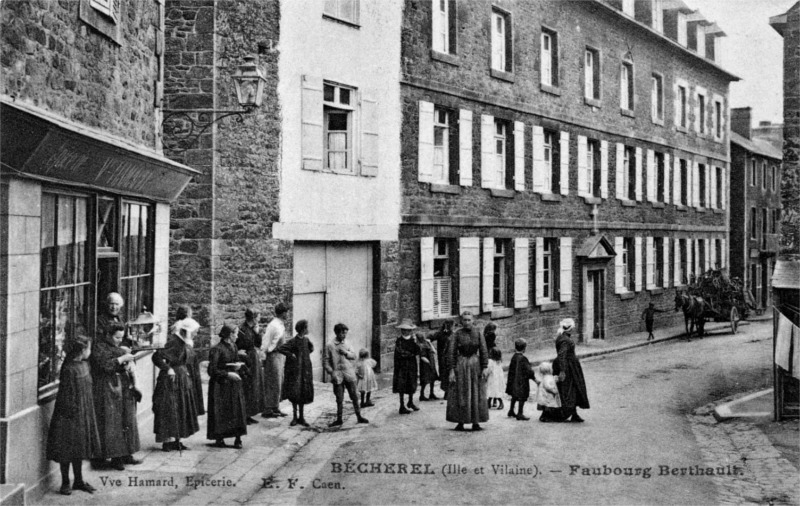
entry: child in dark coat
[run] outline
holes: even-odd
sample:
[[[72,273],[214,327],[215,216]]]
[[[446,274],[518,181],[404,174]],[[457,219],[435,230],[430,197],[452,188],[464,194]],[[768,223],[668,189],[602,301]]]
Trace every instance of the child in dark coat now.
[[[524,354],[527,344],[524,339],[517,339],[515,342],[515,353],[512,357],[509,368],[507,380],[506,393],[511,396],[510,408],[508,412],[508,417],[516,417],[517,420],[530,420],[524,414],[524,405],[530,394],[530,389],[529,380],[535,380],[535,375],[534,370],[528,359]],[[519,401],[519,408],[515,414],[515,404]]]

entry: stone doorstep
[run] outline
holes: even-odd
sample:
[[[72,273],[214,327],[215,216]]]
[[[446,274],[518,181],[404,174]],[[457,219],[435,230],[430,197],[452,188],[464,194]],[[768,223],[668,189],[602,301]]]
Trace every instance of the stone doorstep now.
[[[0,504],[5,505],[25,505],[25,488],[24,484],[2,484],[0,487]]]
[[[718,405],[712,412],[715,419],[719,422],[735,418],[751,419],[754,418],[773,417],[772,407],[773,403],[772,396],[774,389],[770,388],[768,389],[756,392],[726,403]],[[768,395],[770,397],[765,399]]]

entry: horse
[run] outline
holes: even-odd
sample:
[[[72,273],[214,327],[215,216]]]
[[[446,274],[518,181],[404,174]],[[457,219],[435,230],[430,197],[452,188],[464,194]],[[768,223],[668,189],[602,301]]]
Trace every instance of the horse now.
[[[676,292],[675,299],[675,312],[682,310],[684,314],[687,340],[690,341],[692,333],[696,327],[698,335],[701,339],[704,334],[704,326],[705,320],[704,315],[707,304],[702,297],[690,295],[684,292]]]

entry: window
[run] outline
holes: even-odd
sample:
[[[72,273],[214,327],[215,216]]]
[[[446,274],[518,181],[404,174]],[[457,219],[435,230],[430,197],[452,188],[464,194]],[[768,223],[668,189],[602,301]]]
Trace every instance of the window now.
[[[508,126],[506,122],[495,118],[494,153],[494,180],[497,188],[506,188],[506,183],[507,156],[508,146]]]
[[[660,33],[663,33],[663,0],[652,0],[651,5],[651,13],[652,25],[653,29]]]
[[[451,262],[450,255],[451,251],[450,244],[450,240],[441,238],[434,241],[433,267],[434,282],[433,289],[433,310],[435,318],[446,317],[452,315],[452,293]]]
[[[451,169],[450,158],[450,152],[452,148],[450,130],[450,113],[445,109],[437,107],[434,112],[434,158],[433,177],[432,182],[445,184],[450,182]]]
[[[687,128],[687,90],[685,86],[678,86],[677,103],[677,123],[680,128]]]
[[[757,239],[757,212],[755,207],[750,208],[750,239]]]
[[[124,309],[127,313],[127,320],[135,319],[143,310],[152,311],[152,287],[153,281],[152,258],[152,248],[150,244],[152,236],[151,227],[154,222],[149,206],[143,204],[123,201],[122,206],[122,233],[120,245],[120,264],[121,272],[119,293],[123,296],[125,303]]]
[[[688,161],[684,159],[680,159],[680,177],[681,185],[680,192],[681,196],[680,201],[681,205],[687,206],[689,205],[688,184],[689,184],[688,177]]]
[[[113,6],[113,0],[90,0],[90,6],[105,15],[114,19],[116,18]]]
[[[772,214],[772,226],[771,233],[773,234],[777,234],[778,232],[778,225],[780,221],[780,210],[778,209],[773,209]]]
[[[664,100],[663,77],[658,74],[653,74],[651,80],[652,84],[651,99],[651,111],[652,121],[655,123],[663,124],[664,120]]]
[[[622,0],[622,11],[626,14],[632,17],[634,16],[635,10],[635,5],[634,0]]]
[[[766,208],[762,208],[761,219],[761,237],[762,249],[767,249],[767,236],[769,229],[769,221],[768,223],[769,217],[768,211]]]
[[[714,120],[715,136],[718,140],[722,138],[722,104],[720,100],[715,100],[714,105]]]
[[[456,54],[455,19],[456,3],[452,0],[434,0],[432,3],[432,50],[442,53]]]
[[[359,0],[325,0],[324,9],[324,15],[343,21],[354,24],[358,24],[359,20]]]
[[[495,239],[494,243],[492,297],[494,307],[508,307],[508,281],[507,277],[508,273],[507,265],[508,259],[508,245],[509,241],[504,239]]]
[[[700,239],[697,240],[698,256],[698,260],[699,270],[698,274],[705,272],[708,268],[706,264],[706,240]]]
[[[513,37],[511,31],[510,14],[493,8],[492,13],[492,37],[491,41],[492,47],[492,69],[505,72],[512,72],[512,53],[511,53]]]
[[[699,197],[699,207],[708,207],[708,204],[706,200],[707,189],[706,184],[707,181],[706,176],[706,164],[698,164],[698,175]]]
[[[754,158],[752,161],[751,159],[750,184],[752,186],[756,186],[757,182],[757,166],[756,161]]]
[[[438,184],[455,184],[472,185],[471,167],[472,121],[471,111],[461,110],[453,110],[438,106],[430,102],[419,101],[418,153],[418,182]],[[469,170],[463,170],[463,174],[459,174],[460,164],[470,164]],[[463,133],[466,138],[461,139]]]
[[[541,84],[550,87],[558,87],[558,40],[556,32],[542,27],[541,42],[541,51],[540,74]]]
[[[654,176],[656,180],[656,201],[666,203],[666,187],[665,189],[666,173],[665,158],[663,153],[657,152],[654,154],[655,160],[655,172]]]
[[[697,107],[697,111],[698,119],[697,117],[698,126],[697,130],[699,134],[704,135],[706,132],[706,96],[699,92],[697,98],[698,102]]]
[[[599,51],[595,49],[587,47],[585,53],[585,71],[584,78],[585,98],[592,100],[600,100],[601,96],[600,90],[601,82],[601,72]]]
[[[679,272],[681,284],[686,285],[689,281],[689,265],[688,248],[687,239],[679,239]]]
[[[554,194],[559,192],[560,186],[560,150],[558,133],[554,131],[544,130],[544,163],[545,167],[544,174],[544,184],[545,190]]]
[[[761,188],[766,190],[767,186],[767,162],[763,160],[762,164],[761,177]]]
[[[432,319],[449,317],[452,313],[456,312],[453,282],[455,271],[459,261],[473,256],[469,267],[463,265],[460,270],[469,272],[471,280],[479,281],[479,262],[473,255],[479,253],[477,245],[470,242],[478,239],[472,238],[463,244],[462,253],[462,259],[455,256],[460,249],[455,247],[455,240],[444,238],[422,237],[420,241],[420,252],[421,274],[420,284],[421,292],[421,306],[422,320],[427,321]],[[473,284],[474,292],[478,292],[478,287]],[[472,293],[473,300],[478,294]],[[472,302],[471,306],[475,306],[476,302]],[[468,244],[473,247],[468,248]]]
[[[627,200],[636,200],[636,153],[635,148],[626,145],[624,152],[624,161],[623,178],[624,176],[623,189],[624,187]]]
[[[778,189],[778,170],[777,166],[773,165],[771,168],[772,175],[771,180],[771,190],[775,193]]]
[[[664,251],[664,237],[655,237],[653,240],[654,257],[655,259],[653,269],[653,284],[657,287],[666,287],[665,282],[666,274],[664,271],[665,264]]]
[[[633,64],[630,62],[623,62],[621,66],[620,81],[620,108],[626,111],[632,111],[634,108],[634,83]]]
[[[597,197],[601,196],[601,165],[600,142],[594,139],[587,139],[586,177],[586,187],[584,191],[589,195]]]
[[[635,290],[635,274],[636,270],[635,261],[635,254],[634,239],[630,237],[624,237],[622,243],[622,251],[621,255],[622,259],[622,286],[625,291],[632,292]]]
[[[352,158],[353,148],[353,127],[352,123],[353,115],[354,90],[342,86],[325,83],[323,91],[324,109],[324,134],[325,164],[328,169],[337,172],[353,172],[354,166]]]
[[[715,167],[714,169],[716,172],[715,184],[716,186],[714,207],[718,209],[722,208],[723,191],[723,171],[721,167]]]
[[[723,267],[722,263],[723,261],[722,240],[716,238],[714,241],[716,263],[713,267],[716,269]]]

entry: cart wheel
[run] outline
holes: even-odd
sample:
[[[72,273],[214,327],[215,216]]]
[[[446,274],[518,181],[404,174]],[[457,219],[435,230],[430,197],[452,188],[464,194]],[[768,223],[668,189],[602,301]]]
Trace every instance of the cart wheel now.
[[[737,334],[738,326],[740,319],[737,308],[735,306],[731,308],[730,315],[730,321],[732,333]]]

